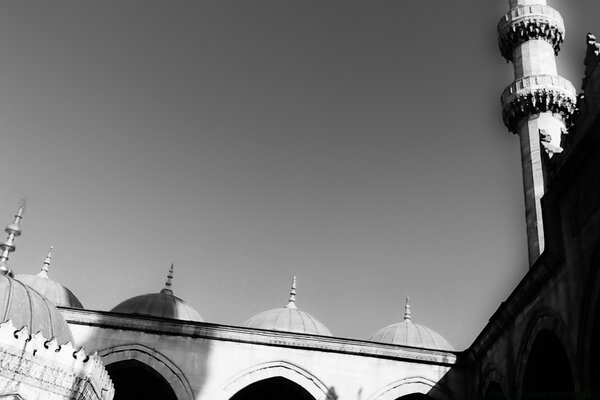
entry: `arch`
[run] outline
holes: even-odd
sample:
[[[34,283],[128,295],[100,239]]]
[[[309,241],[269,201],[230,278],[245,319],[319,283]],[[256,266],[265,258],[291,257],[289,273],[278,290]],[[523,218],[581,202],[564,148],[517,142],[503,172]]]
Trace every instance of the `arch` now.
[[[241,390],[249,386],[254,383],[272,378],[284,378],[296,384],[305,390],[316,400],[335,400],[327,386],[316,377],[305,370],[295,365],[285,361],[274,361],[260,364],[249,369],[243,371],[228,381],[216,394],[211,397],[211,400],[228,400]]]
[[[600,245],[592,259],[590,271],[585,282],[587,282],[581,304],[580,325],[578,339],[578,364],[581,372],[581,384],[586,388],[595,392],[600,392],[600,367],[597,362],[594,362],[600,354],[600,346],[597,342],[600,332]]]
[[[107,365],[106,369],[114,385],[115,391],[114,400],[137,400],[153,398],[158,398],[164,400],[178,400],[170,384],[156,371],[142,362],[135,360],[123,360]]]
[[[407,395],[420,394],[425,395],[436,400],[453,400],[449,390],[440,384],[426,378],[418,376],[420,377],[410,377],[392,383],[376,392],[367,399],[370,400],[395,400]]]
[[[193,391],[188,381],[182,371],[171,361],[166,357],[152,348],[138,344],[131,344],[112,347],[97,352],[106,366],[124,361],[135,360],[145,365],[153,370],[167,382],[179,400],[194,400]]]
[[[502,393],[502,397],[496,397],[499,398],[506,398],[507,391],[503,388],[507,388],[505,377],[500,368],[494,363],[487,366],[484,370],[483,376],[480,382],[479,389],[479,398],[487,399],[489,394],[498,392],[498,389]]]
[[[255,382],[243,388],[232,396],[230,400],[252,400],[256,399],[273,400],[281,399],[298,400],[314,400],[311,394],[297,384],[285,378],[279,377],[275,377]]]
[[[497,382],[493,381],[487,387],[484,393],[485,393],[484,397],[481,397],[485,400],[502,400],[506,399],[504,392],[501,387]]]
[[[525,372],[533,346],[541,331],[546,331],[551,332],[557,339],[565,353],[567,361],[575,386],[577,385],[575,370],[573,346],[569,330],[566,324],[559,314],[553,309],[545,307],[538,310],[531,316],[529,324],[524,334],[517,358],[517,366],[515,378],[515,387],[518,391],[518,393],[522,393]]]

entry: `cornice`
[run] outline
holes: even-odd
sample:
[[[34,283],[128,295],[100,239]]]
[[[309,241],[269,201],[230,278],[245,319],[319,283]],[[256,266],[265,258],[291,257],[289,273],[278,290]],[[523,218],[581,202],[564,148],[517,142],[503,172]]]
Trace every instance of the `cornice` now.
[[[70,325],[85,325],[108,329],[138,331],[161,335],[181,336],[213,340],[224,341],[299,349],[311,351],[320,351],[379,358],[393,359],[405,361],[450,366],[460,364],[458,360],[459,353],[455,352],[432,350],[349,339],[305,334],[257,329],[200,322],[183,321],[99,311],[59,308],[62,314]]]

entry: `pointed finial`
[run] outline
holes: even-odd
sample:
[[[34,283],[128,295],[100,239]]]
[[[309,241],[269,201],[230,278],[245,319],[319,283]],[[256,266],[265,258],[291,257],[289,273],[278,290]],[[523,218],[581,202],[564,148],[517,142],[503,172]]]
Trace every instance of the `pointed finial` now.
[[[14,239],[22,234],[20,223],[24,210],[25,210],[26,198],[22,198],[24,199],[19,200],[19,208],[14,220],[12,224],[6,226],[5,231],[8,235],[7,239],[4,242],[0,243],[0,248],[2,251],[0,255],[0,274],[6,275],[10,272],[7,266],[7,262],[9,258],[9,254],[15,250]]]
[[[411,314],[409,301],[409,297],[407,294],[406,298],[405,311],[404,317],[404,321],[411,321]]]
[[[167,281],[166,279],[165,288],[161,289],[161,293],[166,294],[173,294],[173,292],[171,288],[172,287],[172,283],[174,271],[174,262],[173,264],[172,262],[167,275]]]
[[[296,297],[295,299],[296,293],[296,277],[294,274],[293,279],[290,294],[289,301],[285,308],[289,308],[296,309]]]
[[[43,263],[40,273],[38,273],[38,276],[48,278],[48,272],[52,257],[52,252],[54,247],[52,244],[48,253]]]

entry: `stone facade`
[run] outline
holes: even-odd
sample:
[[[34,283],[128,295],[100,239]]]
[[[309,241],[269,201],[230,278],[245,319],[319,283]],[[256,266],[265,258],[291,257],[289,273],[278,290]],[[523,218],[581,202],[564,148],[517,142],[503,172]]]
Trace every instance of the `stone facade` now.
[[[48,340],[40,333],[30,336],[27,327],[17,328],[10,321],[0,324],[0,397],[9,396],[31,400],[43,399],[54,400],[72,399],[91,400],[109,400],[113,398],[114,388],[99,356],[95,354],[90,356],[81,348],[76,348],[70,343],[59,345],[56,340]]]

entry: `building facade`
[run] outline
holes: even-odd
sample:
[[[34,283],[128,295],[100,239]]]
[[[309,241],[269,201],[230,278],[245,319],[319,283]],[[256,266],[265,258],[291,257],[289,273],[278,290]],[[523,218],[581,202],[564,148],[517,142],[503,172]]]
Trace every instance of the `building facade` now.
[[[555,61],[566,31],[560,13],[542,0],[509,0],[509,10],[498,25],[500,53],[514,65],[515,80],[501,95],[503,119],[509,131],[520,136],[530,270],[500,306],[467,350],[455,351],[440,334],[414,322],[407,298],[403,320],[382,329],[367,341],[332,337],[326,326],[297,306],[295,279],[287,305],[257,314],[240,327],[206,323],[199,313],[172,292],[173,268],[162,291],[128,299],[109,311],[86,310],[72,292],[49,278],[50,253],[39,275],[12,275],[5,263],[20,232],[21,207],[16,222],[8,226],[0,263],[4,315],[0,325],[0,398],[58,398],[145,399],[212,400],[278,398],[310,400],[483,399],[600,398],[600,368],[595,361],[600,355],[600,68],[600,45],[588,34],[582,93],[577,96],[574,86],[558,74]],[[9,308],[28,298],[28,306]]]

